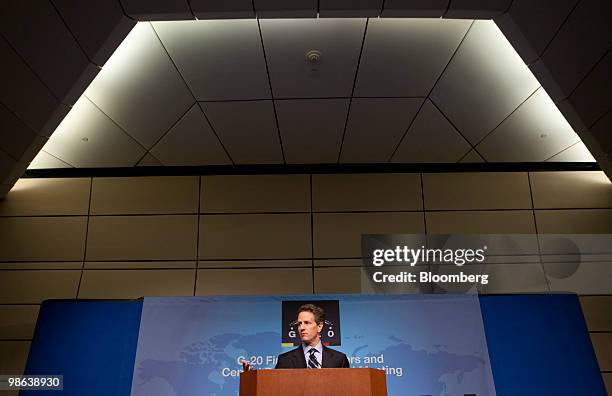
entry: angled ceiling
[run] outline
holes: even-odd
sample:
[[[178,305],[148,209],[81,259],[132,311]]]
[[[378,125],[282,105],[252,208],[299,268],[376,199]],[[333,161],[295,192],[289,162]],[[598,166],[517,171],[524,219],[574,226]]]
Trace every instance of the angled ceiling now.
[[[419,161],[419,155],[446,158],[465,143],[471,148],[459,161],[493,161],[487,157],[508,161],[525,161],[537,155],[549,161],[574,161],[587,155],[586,147],[575,140],[566,125],[559,124],[566,134],[533,133],[548,124],[540,115],[554,112],[553,102],[603,169],[612,176],[612,151],[610,77],[612,3],[604,0],[533,1],[529,0],[384,0],[311,0],[290,2],[274,0],[241,0],[230,2],[215,0],[131,0],[74,2],[70,0],[53,0],[37,2],[8,1],[0,3],[3,22],[0,26],[3,86],[0,102],[0,196],[4,195],[39,152],[56,130],[66,114],[74,107],[73,126],[87,113],[91,129],[116,139],[101,145],[95,133],[81,134],[81,142],[94,146],[81,152],[79,163],[111,147],[121,147],[108,155],[105,166],[123,162],[133,165],[158,165],[175,161],[198,162],[203,156],[216,163],[271,163],[312,160],[316,162],[335,157],[338,162],[377,162],[383,157],[392,162]],[[111,65],[109,58],[138,21],[236,18],[243,21],[206,21],[223,35],[223,22],[241,22],[245,28],[259,20],[258,34],[237,40],[225,40],[225,49],[180,38],[180,29],[164,29],[165,22],[148,25],[158,38],[149,37],[150,50],[146,64],[153,66],[115,83],[139,88],[138,93],[164,91],[163,97],[141,95],[135,108],[157,106],[161,113],[140,117],[119,105],[139,96],[133,92],[110,100],[104,93],[104,84],[93,84],[85,97],[80,97],[97,75],[104,75]],[[421,48],[412,36],[409,49],[385,39],[414,28],[386,18],[440,18],[449,25],[471,24],[470,19],[493,19],[538,81],[526,98],[523,90],[530,86],[528,75],[518,85],[480,71],[479,66],[501,62],[494,57],[469,69],[473,55],[486,46],[477,33],[493,27],[479,22],[472,24],[446,67],[436,69],[454,43],[447,29],[420,35],[440,38],[432,48]],[[300,72],[307,38],[324,50],[317,73],[325,80],[332,70],[348,69],[329,84],[316,84],[310,74],[286,79],[287,72]],[[297,33],[279,37],[274,30],[288,22],[266,18],[319,18],[355,18],[342,22],[343,30],[308,28],[318,20],[301,20]],[[36,158],[35,167],[73,166],[44,151]],[[214,59],[230,59],[229,63],[189,58],[190,48],[199,51],[218,51]],[[319,144],[298,131],[312,128],[331,130]],[[234,77],[222,85],[199,72],[203,68]],[[235,67],[228,52],[243,51],[250,68]],[[199,148],[190,155],[177,156],[186,138]],[[338,149],[337,114],[345,107],[345,118]],[[423,136],[448,140],[442,148],[424,144]],[[167,73],[163,82],[146,86],[151,73]],[[321,109],[320,119],[302,112],[296,101],[311,109]],[[490,109],[484,117],[473,118],[464,108]],[[509,89],[508,100],[489,100],[500,88]],[[377,61],[395,46],[398,54],[385,64]],[[317,96],[320,89],[338,90],[340,96]],[[548,159],[540,148],[541,139],[550,142]],[[463,73],[476,80],[481,91],[475,90],[469,78],[455,78]],[[424,94],[436,70],[443,71]],[[361,44],[351,29],[358,31],[362,23]],[[464,95],[456,93],[465,86],[472,86]],[[319,150],[317,159],[309,156],[312,150]],[[411,58],[410,53],[423,54],[423,58]],[[370,124],[378,133],[371,139]],[[240,37],[240,28],[228,33]],[[259,37],[260,47],[249,45]],[[246,72],[250,84],[241,83]],[[487,50],[496,53],[500,48],[493,46]],[[384,80],[402,81],[396,86]],[[357,64],[342,63],[357,58]],[[75,141],[66,135],[66,145]],[[520,152],[520,158],[506,157]]]
[[[63,167],[126,167],[144,165],[324,164],[337,163],[410,163],[594,161],[581,140],[493,21],[457,19],[398,19],[318,19],[228,20],[145,22],[137,24],[96,76],[28,168]],[[309,51],[317,51],[320,57],[315,63],[306,58]]]

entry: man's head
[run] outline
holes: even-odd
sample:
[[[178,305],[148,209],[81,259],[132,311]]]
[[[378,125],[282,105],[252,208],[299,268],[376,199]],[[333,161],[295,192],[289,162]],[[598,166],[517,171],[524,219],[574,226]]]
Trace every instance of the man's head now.
[[[300,307],[297,312],[297,323],[300,339],[304,343],[308,345],[315,346],[320,340],[320,334],[323,328],[324,323],[325,313],[323,309],[313,304],[305,304]]]

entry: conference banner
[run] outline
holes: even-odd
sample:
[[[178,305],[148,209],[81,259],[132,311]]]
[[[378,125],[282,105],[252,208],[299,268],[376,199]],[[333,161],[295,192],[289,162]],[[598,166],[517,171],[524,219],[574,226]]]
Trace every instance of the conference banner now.
[[[332,307],[323,332],[323,342],[346,354],[352,367],[368,367],[385,370],[389,395],[430,395],[435,396],[474,394],[481,396],[496,396],[479,302],[477,294],[415,294],[411,295],[326,295],[223,297],[202,297],[144,298],[131,390],[131,396],[175,395],[179,396],[204,395],[217,396],[238,394],[242,358],[248,360],[255,370],[274,369],[278,354],[291,350],[299,342],[291,323],[295,322],[293,308],[303,302],[311,302]]]

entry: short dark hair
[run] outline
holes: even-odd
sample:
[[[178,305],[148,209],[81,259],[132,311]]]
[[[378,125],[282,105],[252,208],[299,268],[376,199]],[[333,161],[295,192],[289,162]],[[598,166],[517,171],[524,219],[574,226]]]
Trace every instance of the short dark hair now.
[[[301,312],[311,312],[314,316],[314,317],[316,324],[323,324],[325,319],[325,313],[324,309],[320,307],[313,304],[305,304],[301,306],[300,306],[297,312],[296,317],[297,315],[298,317]]]

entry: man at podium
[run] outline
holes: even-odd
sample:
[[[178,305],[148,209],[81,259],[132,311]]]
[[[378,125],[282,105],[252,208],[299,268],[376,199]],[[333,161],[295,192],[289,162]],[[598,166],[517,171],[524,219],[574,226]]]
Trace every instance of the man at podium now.
[[[297,323],[298,331],[301,343],[296,349],[279,355],[277,360],[276,369],[323,368],[350,368],[349,362],[345,354],[334,350],[324,346],[321,341],[321,332],[324,325],[325,313],[322,308],[312,304],[305,304],[300,307],[297,312]],[[251,371],[251,366],[246,361],[242,361],[244,371]]]
[[[279,355],[275,368],[279,369],[302,368],[349,368],[349,361],[344,353],[331,349],[322,345],[321,338],[321,332],[324,325],[325,313],[322,308],[312,304],[305,304],[300,307],[297,312],[297,324],[301,345],[291,351]]]

